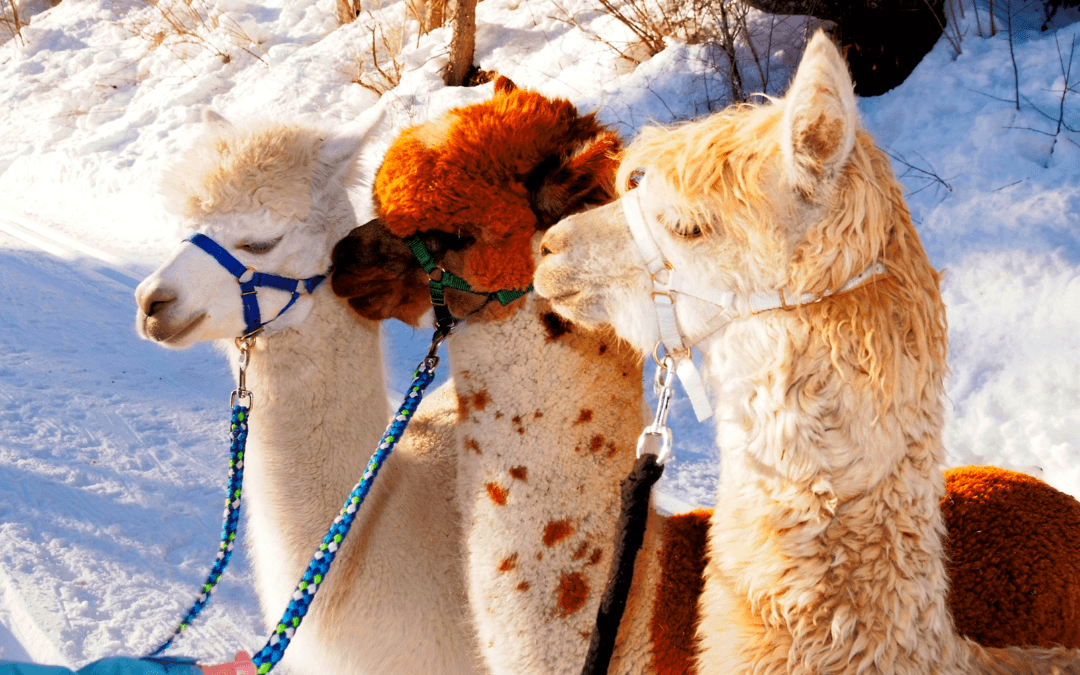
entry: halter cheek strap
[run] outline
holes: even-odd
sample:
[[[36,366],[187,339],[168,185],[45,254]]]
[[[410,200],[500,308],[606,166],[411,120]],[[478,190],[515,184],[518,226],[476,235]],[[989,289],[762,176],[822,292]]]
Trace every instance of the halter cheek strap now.
[[[196,233],[187,240],[201,249],[212,257],[237,279],[240,286],[244,313],[245,333],[241,338],[249,338],[261,331],[263,327],[279,317],[292,306],[302,294],[311,294],[326,278],[327,274],[317,275],[304,279],[293,279],[257,271],[253,268],[244,265],[221,246],[208,236]],[[257,296],[258,287],[268,287],[291,293],[291,297],[287,304],[271,319],[262,322]]]
[[[644,177],[637,188],[625,194],[621,201],[624,215],[633,239],[652,279],[653,287],[652,296],[656,319],[661,339],[656,348],[663,346],[667,354],[673,357],[676,373],[687,392],[698,420],[703,421],[713,414],[700,374],[692,361],[690,347],[715,332],[734,319],[777,309],[790,309],[818,302],[830,296],[851,290],[879,275],[888,274],[888,270],[881,261],[876,261],[861,273],[835,290],[827,290],[822,293],[805,293],[788,299],[783,290],[755,293],[746,297],[751,312],[743,313],[735,308],[736,294],[732,291],[719,290],[695,284],[683,278],[663,256],[653,237],[640,202],[647,181]],[[691,340],[685,338],[678,327],[674,293],[696,298],[719,308],[720,312],[703,335]]]
[[[667,354],[673,359],[675,372],[686,391],[698,420],[702,421],[712,416],[712,407],[708,399],[701,376],[693,361],[690,346],[685,343],[677,322],[673,293],[679,293],[698,298],[727,310],[733,306],[734,292],[718,293],[706,288],[692,288],[685,284],[672,265],[664,259],[649,230],[640,203],[640,196],[644,181],[639,188],[628,192],[622,199],[623,211],[631,233],[653,282],[652,300],[662,344]]]

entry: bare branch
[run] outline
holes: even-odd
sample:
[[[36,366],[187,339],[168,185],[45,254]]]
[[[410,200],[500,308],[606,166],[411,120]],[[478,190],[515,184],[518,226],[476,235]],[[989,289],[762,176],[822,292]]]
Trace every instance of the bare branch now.
[[[1015,55],[1014,46],[1014,39],[1012,27],[1012,8],[1011,6],[1012,0],[1008,0],[1006,8],[1007,10],[1007,21],[1009,44],[1009,49],[1014,72],[1015,100],[1016,110],[1020,111],[1020,100],[1018,80],[1018,68]]]
[[[1059,112],[1057,130],[1059,134],[1064,124],[1064,115],[1065,97],[1069,90],[1069,81],[1075,52],[1076,42],[1076,37],[1074,36],[1071,42],[1068,63],[1065,63],[1062,54],[1057,32],[1055,30],[1055,44],[1057,48],[1059,58],[1059,62],[1063,76],[1063,88],[1061,97],[1059,101]]]
[[[952,187],[945,179],[940,177],[929,162],[920,153],[915,153],[917,157],[925,163],[928,169],[924,169],[911,163],[902,155],[886,149],[888,156],[905,167],[905,171],[899,178],[910,176],[914,178],[928,181],[928,184],[910,193],[913,195],[938,183],[950,192],[954,191]]]

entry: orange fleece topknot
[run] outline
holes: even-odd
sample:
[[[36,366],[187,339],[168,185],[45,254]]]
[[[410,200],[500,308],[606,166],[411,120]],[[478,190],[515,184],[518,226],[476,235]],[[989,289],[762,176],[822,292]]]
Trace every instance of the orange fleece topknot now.
[[[614,192],[615,153],[620,147],[618,138],[596,121],[593,114],[581,116],[570,102],[517,88],[509,79],[499,77],[492,100],[448,111],[441,119],[405,130],[390,148],[375,180],[374,193],[380,219],[391,233],[403,238],[419,232],[437,230],[477,240],[465,255],[463,277],[478,291],[526,288],[532,281],[531,238],[537,230],[547,228],[563,215],[564,195],[556,194],[568,184],[596,193],[594,201],[608,201]]]

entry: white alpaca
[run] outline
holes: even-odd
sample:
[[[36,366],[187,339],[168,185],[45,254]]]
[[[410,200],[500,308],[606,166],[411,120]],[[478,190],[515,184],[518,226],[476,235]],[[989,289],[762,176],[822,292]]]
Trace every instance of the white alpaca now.
[[[246,378],[254,400],[245,463],[244,510],[258,596],[267,627],[277,624],[301,575],[352,487],[359,479],[389,419],[378,323],[359,319],[330,291],[328,282],[302,298],[256,338]],[[455,400],[437,391],[426,400],[404,438],[385,465],[282,663],[292,672],[318,674],[481,673],[468,623],[461,553],[460,516],[453,499]],[[208,235],[246,265],[295,279],[327,272],[332,246],[357,224],[346,194],[363,136],[333,137],[300,127],[272,126],[243,130],[215,124],[214,135],[173,172],[168,195],[193,229]],[[200,341],[219,341],[235,370],[239,354],[232,341],[245,330],[237,280],[205,252],[187,243],[136,289],[139,335],[179,349]],[[274,316],[287,303],[290,294],[265,288],[257,292],[264,321]]]
[[[653,283],[671,284],[678,330],[703,350],[706,380],[712,384],[723,470],[710,531],[710,556],[701,604],[699,673],[753,673],[882,674],[1080,672],[1077,653],[1065,650],[985,649],[956,634],[947,606],[939,501],[945,493],[941,436],[947,328],[936,275],[922,249],[887,159],[860,128],[847,65],[821,33],[811,41],[786,99],[763,106],[733,109],[674,130],[648,129],[627,151],[620,173],[620,185],[638,168],[646,172],[644,187],[623,196],[620,202],[565,220],[545,235],[536,288],[570,319],[586,325],[607,324],[638,349],[650,351],[660,338]],[[638,217],[671,270],[649,275],[627,223]]]
[[[608,572],[620,500],[619,485],[634,463],[636,440],[645,423],[640,360],[607,334],[581,330],[552,314],[546,302],[530,295],[506,307],[449,289],[446,298],[455,314],[469,318],[447,341],[458,410],[459,465],[456,497],[465,522],[469,596],[482,656],[494,674],[568,675],[581,672]],[[411,297],[428,307],[427,278],[402,238],[416,231],[440,265],[484,291],[526,286],[532,275],[537,229],[592,202],[610,199],[614,165],[608,151],[619,142],[590,116],[580,116],[568,102],[550,100],[500,79],[493,100],[452,111],[442,119],[405,131],[389,150],[374,184],[380,219],[357,229],[335,252],[334,286],[363,315],[380,319],[389,304],[395,317],[404,307],[397,299]],[[645,673],[653,669],[650,621],[659,574],[657,556],[662,518],[652,514],[610,673]],[[475,137],[504,139],[484,149],[475,147]],[[505,183],[500,176],[519,176]]]

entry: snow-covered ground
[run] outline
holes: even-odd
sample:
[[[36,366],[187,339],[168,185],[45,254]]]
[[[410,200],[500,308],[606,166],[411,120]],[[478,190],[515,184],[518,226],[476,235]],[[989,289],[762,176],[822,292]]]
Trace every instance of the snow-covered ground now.
[[[22,36],[0,44],[0,658],[75,665],[111,654],[143,652],[164,638],[187,606],[217,547],[227,454],[227,399],[233,383],[222,356],[206,345],[175,353],[137,339],[131,291],[178,241],[155,195],[156,176],[199,134],[201,113],[208,106],[234,120],[293,119],[338,128],[376,104],[387,110],[370,163],[401,127],[490,95],[491,88],[449,89],[440,84],[449,32],[442,28],[418,39],[401,0],[384,3],[384,26],[405,26],[401,83],[381,98],[355,82],[372,38],[363,23],[337,28],[332,0],[219,0],[206,6],[199,0],[65,0],[55,7],[26,0]],[[936,265],[945,269],[951,343],[947,442],[950,464],[987,463],[1030,471],[1072,495],[1080,493],[1080,132],[1080,62],[1064,75],[1080,30],[1076,13],[1059,16],[1052,30],[1040,32],[1034,12],[1016,17],[1014,42],[1021,104],[1017,111],[1008,36],[979,37],[969,1],[961,55],[943,38],[902,87],[860,103],[866,125],[893,156],[926,247]],[[704,113],[720,91],[701,48],[677,43],[635,67],[594,36],[615,44],[626,39],[626,29],[582,0],[485,0],[478,7],[477,63],[546,94],[564,96],[631,137],[648,121],[668,122]],[[178,651],[212,662],[262,645],[248,564],[241,549],[207,612],[179,644]],[[673,410],[677,458],[661,485],[662,503],[671,509],[711,504],[718,472],[709,425],[695,424],[683,398]],[[427,334],[389,325],[392,380],[399,389],[425,347]],[[799,50],[778,39],[767,91],[779,94]]]

